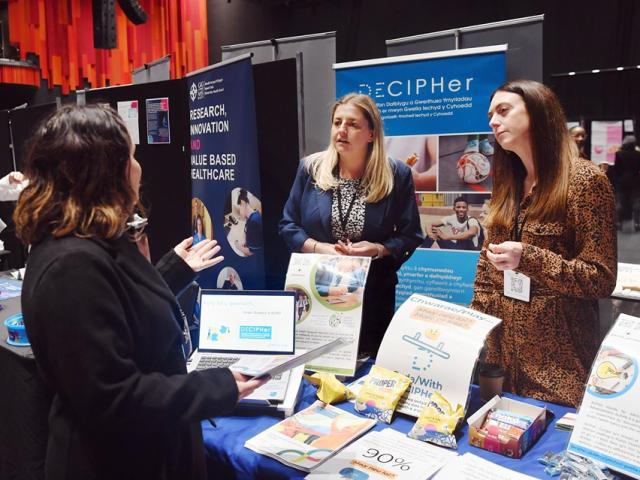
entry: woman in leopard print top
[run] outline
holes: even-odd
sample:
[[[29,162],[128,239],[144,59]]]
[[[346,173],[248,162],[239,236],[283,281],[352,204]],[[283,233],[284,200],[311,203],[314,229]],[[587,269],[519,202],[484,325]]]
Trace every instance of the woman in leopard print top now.
[[[566,128],[565,117],[557,97],[544,85],[531,81],[513,81],[502,86],[493,93],[489,112],[490,124],[498,144],[494,158],[494,188],[488,219],[489,233],[477,267],[472,308],[501,318],[503,322],[491,335],[487,342],[487,361],[501,364],[506,368],[505,389],[520,395],[556,403],[576,406],[580,403],[590,367],[595,357],[599,341],[598,298],[609,296],[615,285],[617,269],[614,196],[607,178],[590,162],[580,159]],[[526,286],[527,278],[531,280],[528,301],[512,298],[504,288],[517,290],[521,279]],[[504,271],[517,271],[519,276],[514,278]]]

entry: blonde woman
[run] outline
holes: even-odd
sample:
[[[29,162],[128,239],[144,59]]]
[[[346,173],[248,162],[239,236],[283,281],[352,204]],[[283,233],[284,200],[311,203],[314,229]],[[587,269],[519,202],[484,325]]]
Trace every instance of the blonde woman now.
[[[280,233],[292,252],[368,256],[374,259],[368,276],[363,303],[363,321],[360,338],[360,351],[375,354],[394,311],[395,299],[396,272],[423,240],[411,171],[406,165],[388,158],[385,151],[381,116],[375,103],[369,96],[358,94],[347,94],[333,105],[330,143],[326,150],[310,155],[301,162],[280,222]]]

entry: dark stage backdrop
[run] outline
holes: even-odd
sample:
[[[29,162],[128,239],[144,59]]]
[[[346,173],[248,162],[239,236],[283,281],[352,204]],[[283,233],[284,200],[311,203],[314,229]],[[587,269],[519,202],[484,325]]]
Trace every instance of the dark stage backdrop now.
[[[265,256],[265,282],[267,289],[283,289],[289,258],[288,249],[278,234],[277,226],[282,214],[283,207],[288,197],[298,164],[298,135],[296,64],[295,58],[259,64],[253,67],[255,88],[256,116],[262,199],[263,203],[263,225]]]
[[[183,239],[190,235],[190,210],[191,186],[189,174],[189,142],[187,97],[185,79],[167,81],[92,90],[86,92],[86,104],[99,102],[108,103],[116,110],[118,101],[126,101],[137,100],[139,108],[138,115],[140,144],[136,146],[136,157],[143,168],[141,194],[142,200],[147,209],[149,224],[147,228],[152,259],[154,263],[165,253]],[[169,98],[169,114],[170,144],[149,144],[147,140],[146,99]]]
[[[629,72],[614,73],[614,80],[571,77],[566,86],[550,76],[555,73],[640,64],[640,3],[635,0],[618,0],[611,2],[601,2],[578,0],[500,0],[480,2],[472,0],[452,0],[446,3],[429,0],[260,0],[207,0],[210,63],[221,59],[221,46],[261,40],[330,31],[336,31],[336,59],[340,62],[386,57],[385,40],[541,14],[545,15],[543,31],[543,79],[560,90],[560,96],[570,117],[585,116],[628,118],[640,109],[637,77]]]

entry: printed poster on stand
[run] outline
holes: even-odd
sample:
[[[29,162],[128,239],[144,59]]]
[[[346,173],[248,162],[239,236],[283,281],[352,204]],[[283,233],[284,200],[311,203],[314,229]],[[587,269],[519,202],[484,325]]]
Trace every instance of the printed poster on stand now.
[[[339,349],[314,359],[312,363],[305,366],[307,370],[328,372],[351,377],[355,374],[359,337],[362,318],[362,304],[366,281],[371,261],[371,257],[292,253],[285,281],[285,290],[296,291],[296,347],[308,350],[341,338],[350,343]]]
[[[396,290],[396,308],[414,292],[460,304],[470,304],[477,261],[486,233],[483,223],[492,188],[492,162],[495,140],[490,133],[487,116],[491,93],[505,81],[505,45],[492,46],[335,64],[337,97],[352,92],[365,93],[375,100],[383,117],[387,155],[406,163],[412,170],[423,231],[426,235],[426,241],[398,271],[399,283]]]
[[[620,148],[622,142],[623,130],[623,121],[591,121],[591,160],[597,164],[605,163],[611,165],[615,164],[615,154]]]
[[[451,303],[420,295],[414,294],[405,301],[396,312],[383,338],[376,361],[377,365],[409,376],[413,383],[398,404],[397,411],[417,417],[433,393],[438,391],[455,409],[458,404],[466,408],[473,372],[480,352],[489,333],[501,323],[500,319]]]
[[[167,144],[171,143],[170,131],[169,108],[169,100],[167,96],[160,98],[146,99],[147,136],[147,140],[148,144]]]
[[[118,113],[125,123],[129,134],[134,144],[139,145],[140,144],[139,131],[139,108],[137,100],[130,100],[126,101],[117,101],[117,111]]]
[[[624,314],[621,314],[603,341],[592,367],[587,383],[585,392],[567,450],[602,463],[615,470],[640,480],[640,389],[638,373],[640,357],[640,318]]]
[[[201,272],[199,282],[203,288],[216,288],[240,290],[264,288],[264,250],[262,224],[262,209],[257,142],[253,71],[249,55],[243,55],[189,74],[187,80],[190,120],[192,201],[191,216],[194,244],[206,239],[215,239],[222,248],[223,263]]]

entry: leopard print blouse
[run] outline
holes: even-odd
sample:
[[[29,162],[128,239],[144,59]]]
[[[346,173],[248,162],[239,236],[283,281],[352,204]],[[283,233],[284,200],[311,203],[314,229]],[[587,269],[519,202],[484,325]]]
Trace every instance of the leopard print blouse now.
[[[543,223],[527,219],[522,232],[523,253],[517,270],[531,278],[530,303],[503,296],[503,272],[494,268],[485,257],[486,245],[510,240],[510,229],[497,227],[489,232],[478,264],[471,307],[502,319],[502,323],[487,339],[487,362],[502,364],[506,368],[505,390],[524,396],[560,404],[576,406],[580,403],[591,365],[594,360],[599,343],[598,299],[609,295],[615,287],[617,271],[617,251],[614,195],[609,181],[592,163],[580,159],[572,162],[565,221]],[[531,199],[529,195],[522,200],[519,222],[524,220]]]

